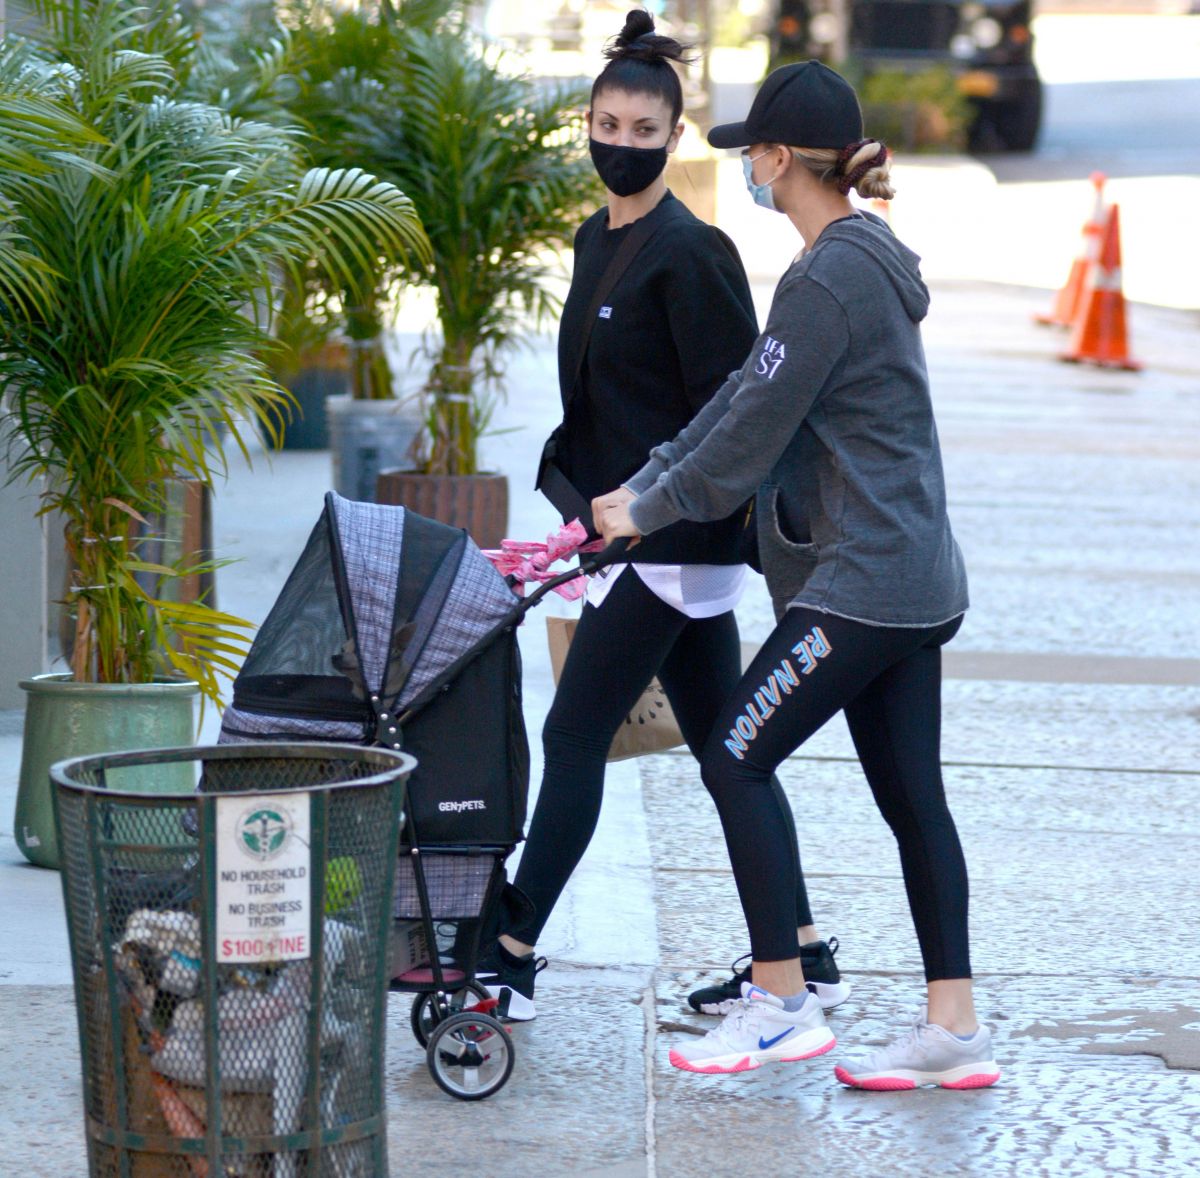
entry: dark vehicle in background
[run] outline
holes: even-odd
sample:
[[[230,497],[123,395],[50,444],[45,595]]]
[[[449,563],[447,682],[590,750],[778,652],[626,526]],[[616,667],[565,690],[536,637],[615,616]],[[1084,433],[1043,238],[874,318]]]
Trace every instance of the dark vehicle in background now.
[[[838,67],[849,63],[867,73],[884,70],[916,71],[932,66],[947,66],[956,76],[959,88],[977,111],[971,130],[971,146],[977,150],[1030,151],[1035,145],[1041,120],[1042,90],[1033,60],[1032,0],[778,0],[770,44],[773,64],[816,57]]]

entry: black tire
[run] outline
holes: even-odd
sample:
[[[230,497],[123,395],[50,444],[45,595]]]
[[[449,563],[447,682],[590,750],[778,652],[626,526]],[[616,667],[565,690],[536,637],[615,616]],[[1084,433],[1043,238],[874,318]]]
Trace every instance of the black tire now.
[[[410,1025],[415,1038],[422,1047],[426,1047],[432,1030],[446,1016],[439,1016],[437,995],[431,991],[415,995],[410,1014]],[[478,983],[472,982],[451,993],[448,1000],[450,1015],[462,1012],[465,1006],[473,1005],[475,1001],[487,1001],[490,996],[485,987]]]
[[[485,1099],[500,1090],[509,1079],[515,1062],[515,1048],[507,1029],[493,1016],[474,1013],[457,1013],[439,1022],[430,1035],[427,1047],[427,1063],[434,1080],[441,1089],[457,1099],[468,1101]]]

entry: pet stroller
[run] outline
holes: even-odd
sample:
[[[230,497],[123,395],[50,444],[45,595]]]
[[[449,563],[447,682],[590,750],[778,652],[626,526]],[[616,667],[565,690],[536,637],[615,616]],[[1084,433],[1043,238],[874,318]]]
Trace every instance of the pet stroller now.
[[[299,739],[382,745],[414,754],[418,765],[410,776],[393,915],[392,989],[415,994],[410,1023],[438,1086],[459,1099],[481,1099],[499,1090],[510,1076],[515,1055],[509,1034],[491,1012],[496,1003],[474,977],[482,927],[494,928],[500,905],[520,902],[505,881],[504,862],[523,835],[530,759],[522,712],[520,661],[515,631],[524,614],[556,586],[613,559],[619,546],[589,559],[521,599],[464,532],[396,507],[351,501],[329,492],[319,521],[258,634],[234,683],[232,704],[223,717],[221,743]]]

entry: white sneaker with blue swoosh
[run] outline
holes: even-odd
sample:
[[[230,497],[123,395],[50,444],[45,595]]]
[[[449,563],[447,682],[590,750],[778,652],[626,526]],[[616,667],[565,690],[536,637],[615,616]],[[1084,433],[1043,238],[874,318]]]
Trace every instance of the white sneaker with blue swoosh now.
[[[699,1039],[671,1050],[669,1058],[672,1065],[686,1071],[714,1074],[736,1073],[756,1069],[766,1062],[803,1060],[824,1054],[835,1046],[836,1039],[826,1023],[821,1003],[811,992],[799,1011],[785,1011],[783,1000],[748,982],[743,982],[740,998],[718,1026]]]

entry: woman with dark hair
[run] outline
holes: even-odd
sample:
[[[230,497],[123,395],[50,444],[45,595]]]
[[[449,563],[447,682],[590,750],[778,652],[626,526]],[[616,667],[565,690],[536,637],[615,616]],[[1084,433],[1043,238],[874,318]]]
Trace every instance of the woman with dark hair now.
[[[815,61],[780,67],[764,81],[744,122],[715,127],[708,138],[716,147],[741,147],[748,189],[756,203],[785,214],[806,244],[776,288],[767,324],[743,364],[676,439],[655,449],[641,470],[594,504],[596,526],[605,536],[653,537],[677,521],[718,519],[758,488],[760,558],[780,620],[724,706],[701,755],[702,775],[719,811],[752,945],[751,979],[720,1027],[670,1052],[671,1063],[685,1070],[724,1073],[823,1054],[835,1045],[820,1006],[807,991],[788,899],[794,882],[793,833],[781,819],[768,783],[778,765],[838,711],[844,711],[865,776],[895,839],[927,979],[927,1005],[911,1030],[892,1045],[844,1063],[835,1073],[847,1086],[891,1090],[931,1083],[950,1088],[985,1087],[999,1079],[988,1030],[975,1019],[969,958],[966,865],[943,789],[940,766],[940,647],[954,637],[968,604],[965,568],[948,520],[942,467],[919,328],[930,301],[915,257],[878,217],[856,211],[847,194],[891,199],[890,159],[882,143],[864,139],[858,99],[845,79]]]
[[[657,33],[650,14],[634,10],[605,55],[609,62],[594,83],[587,119],[592,160],[607,189],[607,202],[576,234],[572,283],[561,317],[558,363],[564,417],[548,448],[555,476],[575,494],[585,521],[591,499],[634,473],[651,447],[672,437],[694,417],[743,358],[757,331],[747,278],[731,241],[690,213],[667,189],[662,172],[682,133],[683,94],[674,65],[686,59],[684,46]],[[515,880],[537,911],[533,918],[502,917],[500,943],[485,949],[479,975],[500,1000],[500,1013],[515,1020],[532,1019],[534,979],[546,961],[533,953],[537,939],[593,834],[601,806],[607,751],[621,723],[651,679],[658,675],[690,749],[698,754],[726,697],[740,678],[740,642],[733,611],[747,573],[738,548],[746,506],[733,503],[718,521],[666,527],[622,564],[593,578],[543,732],[544,777]],[[812,921],[794,837],[789,842],[791,919],[814,991],[828,1006],[844,1000],[849,991]],[[692,995],[693,1006],[717,1012],[737,996],[728,983]],[[777,820],[793,832],[790,807],[774,779],[767,791]]]

